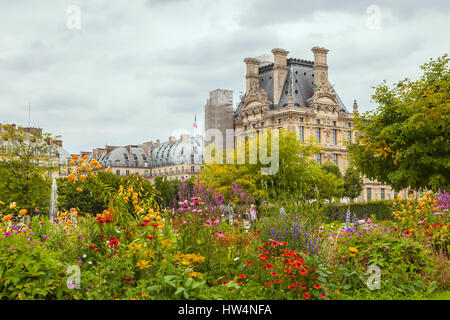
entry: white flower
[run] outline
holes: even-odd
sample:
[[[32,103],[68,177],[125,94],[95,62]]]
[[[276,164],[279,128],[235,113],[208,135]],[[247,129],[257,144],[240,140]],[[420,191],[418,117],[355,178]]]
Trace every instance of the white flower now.
[[[92,262],[90,261],[88,261],[88,264],[92,264]]]
[[[86,258],[88,256],[85,254],[84,253],[83,258]]]
[[[233,261],[238,261],[239,259],[239,257],[237,257],[233,259],[235,260]]]

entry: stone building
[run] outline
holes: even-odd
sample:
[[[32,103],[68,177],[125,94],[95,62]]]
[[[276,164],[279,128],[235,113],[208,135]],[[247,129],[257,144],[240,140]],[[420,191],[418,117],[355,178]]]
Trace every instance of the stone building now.
[[[233,116],[234,112],[233,105],[233,91],[229,90],[217,89],[210,92],[210,96],[207,100],[205,107],[205,143],[213,143],[217,149],[224,150],[227,148],[226,143],[226,130],[228,129],[233,130]],[[234,148],[233,139],[231,139],[229,148]],[[218,137],[222,137],[222,141],[214,140]],[[218,134],[213,132],[214,129],[219,130]]]
[[[289,52],[282,49],[272,49],[273,63],[262,62],[254,58],[246,58],[244,61],[246,65],[246,91],[238,105],[234,115],[234,127],[237,135],[265,129],[285,128],[286,130],[295,131],[302,142],[306,142],[312,138],[324,150],[319,154],[315,155],[316,160],[321,164],[328,161],[334,162],[344,175],[348,164],[345,142],[354,138],[354,127],[353,118],[358,109],[355,99],[352,112],[347,109],[328,80],[327,48],[313,47],[312,51],[314,55],[314,61],[310,61],[287,57]],[[364,189],[357,201],[363,201],[381,199],[391,199],[395,196],[390,186],[384,185],[365,179],[364,184]],[[404,189],[403,195],[407,194]]]
[[[203,147],[204,145],[202,136],[191,137],[188,135],[182,135],[178,140],[174,137],[169,137],[169,141],[161,143],[158,138],[155,143],[151,141],[138,145],[114,146],[107,145],[103,148],[96,148],[91,152],[81,152],[79,156],[88,155],[87,162],[95,159],[105,168],[109,167],[111,172],[120,176],[127,176],[135,174],[139,175],[153,182],[156,177],[160,176],[169,179],[176,179],[180,180],[189,178],[198,175],[203,167]],[[75,168],[67,168],[64,174],[67,175]],[[68,165],[72,157],[68,156],[64,164]]]
[[[177,141],[175,137],[169,137],[169,142],[161,143],[158,139],[152,149],[151,154],[152,180],[159,176],[164,176],[168,179],[172,179],[185,180],[198,175],[203,168],[203,159],[204,141],[202,136],[198,136],[192,137],[188,135],[182,135]]]

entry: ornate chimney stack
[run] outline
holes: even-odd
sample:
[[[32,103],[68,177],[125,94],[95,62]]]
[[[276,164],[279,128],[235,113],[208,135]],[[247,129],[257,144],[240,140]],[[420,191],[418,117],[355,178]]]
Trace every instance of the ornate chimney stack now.
[[[353,112],[354,114],[358,113],[358,105],[356,101],[356,98],[354,101],[353,108]]]
[[[254,58],[247,58],[243,60],[246,64],[247,69],[246,74],[246,92],[250,92],[250,91],[259,89],[259,60],[258,60]]]
[[[274,99],[273,103],[276,105],[278,104],[281,96],[282,91],[286,78],[288,72],[287,61],[287,56],[289,52],[283,49],[276,48],[272,50],[274,57],[274,65],[273,72],[274,76],[273,83],[273,99]]]
[[[314,54],[314,68],[313,66],[314,74],[314,78],[315,90],[321,87],[328,87],[328,72],[327,57],[328,49],[318,47],[314,47],[311,49]]]

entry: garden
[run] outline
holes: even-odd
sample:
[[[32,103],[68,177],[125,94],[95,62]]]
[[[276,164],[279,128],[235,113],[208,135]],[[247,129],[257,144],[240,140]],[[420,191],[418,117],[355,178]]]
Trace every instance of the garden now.
[[[0,299],[140,299],[144,300],[165,299],[308,299],[425,299],[433,297],[449,297],[449,230],[448,210],[450,203],[450,195],[444,191],[422,193],[417,199],[412,196],[406,199],[398,198],[393,201],[389,220],[377,220],[375,216],[358,217],[348,210],[345,222],[327,222],[324,209],[316,203],[300,203],[281,209],[280,204],[261,202],[256,206],[257,219],[252,220],[248,212],[256,202],[252,195],[235,182],[231,186],[231,192],[226,196],[198,180],[194,183],[179,183],[177,190],[177,196],[172,208],[160,208],[158,204],[159,191],[148,187],[143,179],[134,177],[116,189],[104,184],[102,191],[106,207],[101,213],[80,212],[76,207],[61,211],[57,216],[34,216],[14,202],[8,203],[1,202],[0,247]],[[82,193],[83,186],[91,182],[102,185],[97,172],[103,170],[94,159],[90,164],[76,156],[77,169],[66,178],[66,183],[72,185],[76,193]]]

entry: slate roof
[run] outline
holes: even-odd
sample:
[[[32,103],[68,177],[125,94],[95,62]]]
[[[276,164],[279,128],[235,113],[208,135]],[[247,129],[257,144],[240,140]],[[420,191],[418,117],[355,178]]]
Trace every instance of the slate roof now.
[[[295,106],[308,107],[307,100],[313,96],[313,68],[315,62],[292,58],[287,59],[288,72],[278,105],[273,104],[273,63],[264,65],[259,68],[260,87],[264,89],[266,92],[268,100],[271,101],[270,109],[279,109],[288,106],[288,98],[290,89],[292,89],[293,102]],[[241,100],[234,114],[234,118],[242,115],[242,106],[244,103],[245,95]],[[334,89],[332,89],[336,94],[340,102],[340,110],[343,111],[348,112],[345,106],[337,94]]]

